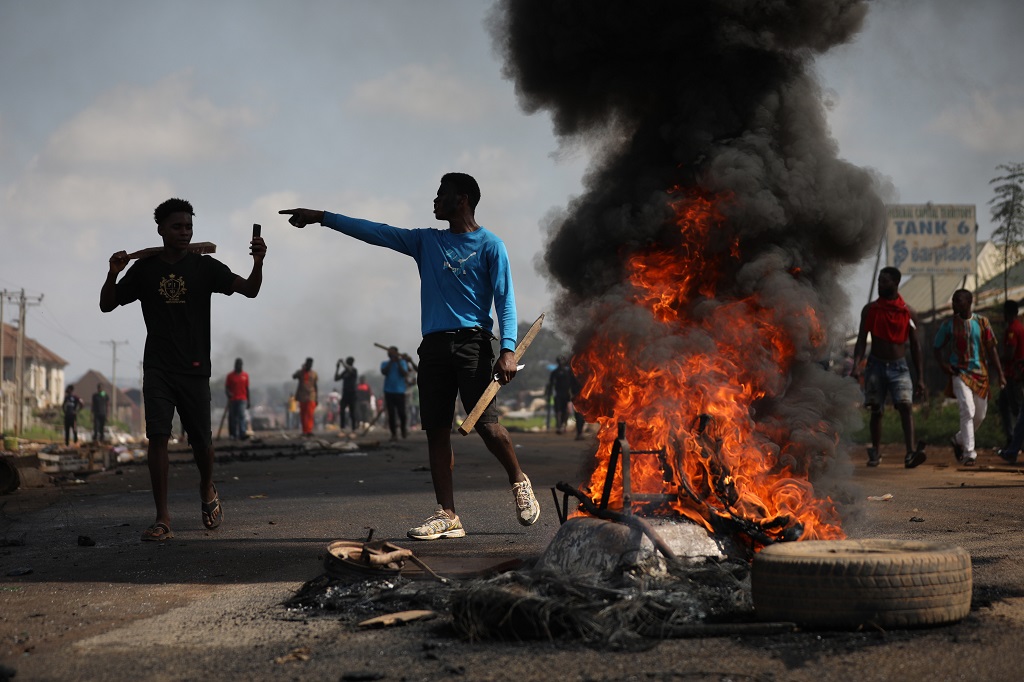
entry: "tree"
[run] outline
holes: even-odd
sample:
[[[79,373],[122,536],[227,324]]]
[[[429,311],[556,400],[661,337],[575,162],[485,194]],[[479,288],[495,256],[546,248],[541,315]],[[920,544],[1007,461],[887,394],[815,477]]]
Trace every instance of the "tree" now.
[[[1024,163],[1001,164],[996,168],[1004,174],[992,179],[989,184],[995,185],[994,190],[995,195],[990,201],[992,219],[999,226],[993,233],[993,241],[1004,248],[1004,298],[1008,297],[1008,273],[1010,266],[1016,263],[1024,253],[1024,177]]]

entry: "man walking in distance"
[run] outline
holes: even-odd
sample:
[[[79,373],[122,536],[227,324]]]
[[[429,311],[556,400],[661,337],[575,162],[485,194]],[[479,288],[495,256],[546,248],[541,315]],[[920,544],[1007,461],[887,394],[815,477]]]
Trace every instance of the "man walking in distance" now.
[[[986,415],[990,385],[990,374],[994,371],[1001,389],[1006,382],[999,358],[994,334],[986,317],[972,313],[973,294],[965,289],[958,289],[952,296],[953,315],[941,324],[934,340],[933,347],[935,358],[945,373],[950,376],[951,385],[946,392],[957,399],[961,429],[950,439],[956,459],[965,466],[972,466],[977,458],[975,435]]]
[[[383,246],[415,258],[421,278],[421,324],[423,339],[418,351],[422,425],[427,434],[430,466],[438,509],[421,524],[407,531],[410,538],[422,540],[465,536],[465,530],[455,510],[452,472],[454,465],[451,435],[456,395],[460,395],[466,412],[470,412],[494,376],[504,386],[516,375],[515,349],[517,320],[511,272],[504,243],[494,234],[477,223],[474,212],[480,198],[479,184],[470,176],[459,172],[443,175],[433,206],[434,218],[448,223],[448,229],[404,229],[321,211],[301,208],[280,211],[298,228],[315,222],[374,245]],[[533,525],[541,511],[529,480],[520,467],[507,431],[500,423],[493,399],[476,425],[478,434],[506,471],[515,502],[517,520],[523,525]],[[490,312],[492,301],[500,324],[500,353],[496,363],[493,356]]]
[[[308,357],[302,367],[294,373],[292,378],[298,381],[295,398],[299,405],[301,428],[303,436],[312,437],[314,428],[314,414],[318,398],[318,374],[312,370],[313,359]]]
[[[381,372],[384,376],[384,397],[388,418],[388,423],[392,441],[396,441],[398,437],[398,428],[400,423],[403,440],[408,437],[406,401],[407,377],[410,367],[406,360],[400,355],[397,347],[392,346],[387,349],[388,359],[381,363]]]
[[[1021,410],[1024,394],[1024,326],[1019,317],[1019,304],[1013,300],[1006,300],[1003,306],[1005,329],[1003,336],[1002,357],[1002,364],[1007,382],[1005,388],[1001,390],[997,401],[1005,437],[1006,447],[1012,442],[1013,430]]]
[[[228,417],[229,435],[231,439],[240,440],[247,438],[246,410],[250,407],[249,378],[247,373],[243,371],[243,362],[242,358],[236,358],[234,366],[234,370],[228,374],[225,380],[225,390],[228,401]]]
[[[82,400],[74,393],[74,386],[70,385],[66,388],[64,398],[62,404],[62,408],[64,419],[64,425],[65,445],[70,446],[72,433],[74,438],[76,445],[78,441],[77,426],[77,415],[84,405]]]
[[[168,502],[168,447],[173,415],[176,409],[188,436],[200,477],[199,490],[203,525],[210,530],[220,525],[224,515],[213,479],[213,452],[210,413],[211,344],[210,339],[210,306],[212,293],[238,293],[254,299],[260,291],[266,246],[261,237],[254,237],[249,245],[254,264],[248,278],[242,278],[214,258],[187,251],[193,235],[193,208],[189,202],[175,197],[160,204],[153,214],[163,241],[163,251],[138,260],[118,282],[117,277],[131,260],[124,250],[110,256],[108,273],[100,293],[100,308],[104,313],[139,300],[148,332],[143,357],[143,387],[148,445],[148,464],[156,510],[156,521],[143,532],[141,540],[162,541],[173,537]]]
[[[98,384],[96,390],[91,398],[91,408],[93,419],[93,443],[102,443],[105,435],[105,426],[108,414],[109,400],[109,396],[104,389],[102,384]]]
[[[571,370],[568,363],[568,359],[564,356],[557,356],[557,367],[550,373],[548,382],[545,392],[545,399],[550,400],[553,395],[556,427],[556,434],[562,434],[566,429],[568,417],[568,407],[571,397],[571,389],[572,379]]]
[[[868,466],[878,466],[881,458],[880,449],[882,415],[887,394],[900,415],[906,448],[905,468],[917,467],[926,460],[922,443],[915,447],[915,440],[912,401],[924,396],[923,361],[915,313],[906,304],[898,292],[901,272],[893,267],[885,267],[880,271],[877,282],[878,298],[863,308],[858,335],[854,350],[852,377],[858,380],[867,345],[867,334],[871,333],[871,347],[864,373],[865,407],[870,409],[870,434],[872,443],[868,450]],[[910,370],[906,360],[906,350],[908,343],[916,375],[916,383],[912,383]]]
[[[357,403],[357,410],[359,427],[365,426],[368,427],[374,422],[377,409],[376,402],[372,389],[364,375],[359,377],[356,387]]]
[[[339,410],[339,431],[345,431],[346,409],[351,419],[352,435],[358,430],[357,393],[356,389],[358,376],[353,357],[347,357],[344,361],[338,360],[336,367],[334,380],[342,383],[341,396]]]

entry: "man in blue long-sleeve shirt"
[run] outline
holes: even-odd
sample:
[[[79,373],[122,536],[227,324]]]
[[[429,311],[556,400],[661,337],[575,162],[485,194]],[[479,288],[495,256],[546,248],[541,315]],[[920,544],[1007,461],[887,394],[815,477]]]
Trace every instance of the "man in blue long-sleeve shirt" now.
[[[493,233],[476,223],[475,210],[481,195],[476,179],[460,172],[443,175],[433,206],[435,218],[449,223],[448,229],[403,229],[323,211],[300,208],[281,210],[296,228],[318,223],[373,245],[388,247],[415,259],[421,278],[421,323],[423,338],[419,351],[419,382],[422,425],[427,434],[431,473],[438,509],[420,525],[407,531],[410,538],[424,540],[465,536],[465,531],[455,511],[452,473],[454,458],[450,436],[457,393],[469,413],[494,375],[503,386],[516,375],[515,349],[517,321],[511,272],[505,244]],[[477,423],[477,431],[509,475],[520,524],[531,526],[541,513],[530,482],[519,465],[507,430],[499,423],[496,406],[493,400]],[[493,301],[500,328],[500,351],[496,364],[491,346],[493,321],[489,315]]]

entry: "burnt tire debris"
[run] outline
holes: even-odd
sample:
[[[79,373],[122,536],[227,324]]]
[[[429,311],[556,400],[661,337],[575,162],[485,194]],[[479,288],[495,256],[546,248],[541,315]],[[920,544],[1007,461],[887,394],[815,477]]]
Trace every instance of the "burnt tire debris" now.
[[[367,618],[405,610],[428,609],[436,613],[457,637],[471,641],[510,641],[541,640],[578,642],[596,649],[646,650],[666,638],[774,634],[793,631],[793,623],[756,623],[750,595],[749,563],[728,561],[691,565],[672,561],[667,575],[652,575],[642,570],[628,570],[611,579],[589,581],[537,569],[504,572],[491,577],[460,581],[412,580],[376,570],[377,575],[361,575],[348,569],[331,571],[305,583],[283,606],[307,617],[319,612],[333,614],[354,628]]]

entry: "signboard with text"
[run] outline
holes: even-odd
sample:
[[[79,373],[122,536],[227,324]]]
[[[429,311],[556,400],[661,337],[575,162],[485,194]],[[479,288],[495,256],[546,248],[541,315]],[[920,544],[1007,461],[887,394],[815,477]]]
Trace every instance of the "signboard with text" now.
[[[902,204],[887,206],[887,264],[900,270],[903,275],[975,275],[977,263],[975,205],[949,204]]]

